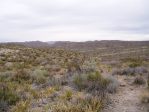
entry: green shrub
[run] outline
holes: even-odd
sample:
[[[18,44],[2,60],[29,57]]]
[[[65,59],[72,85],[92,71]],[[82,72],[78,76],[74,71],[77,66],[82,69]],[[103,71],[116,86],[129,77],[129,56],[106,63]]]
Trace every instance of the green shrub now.
[[[84,74],[76,75],[74,78],[74,83],[76,87],[80,90],[84,90],[93,94],[97,94],[100,95],[105,93],[108,85],[109,84],[109,80],[105,78],[98,72],[93,72],[88,74]]]
[[[81,90],[85,88],[86,86],[84,82],[85,82],[85,80],[83,76],[84,75],[76,75],[73,80],[73,82],[78,89]]]
[[[13,112],[28,112],[29,107],[30,103],[30,101],[19,101],[21,102],[17,103],[17,105],[10,110]]]
[[[134,68],[130,67],[122,69],[117,69],[113,71],[112,75],[129,75],[134,76],[143,74],[147,74],[148,72],[147,68],[142,66],[138,67],[136,67]]]
[[[88,75],[87,76],[87,82],[86,83],[87,87],[87,91],[92,93],[95,94],[100,94],[98,95],[103,94],[104,94],[106,90],[109,83],[109,80],[105,78],[98,72],[94,72]]]
[[[109,83],[109,85],[107,87],[107,91],[110,93],[116,93],[119,86],[119,82],[112,76],[110,76],[108,77]]]
[[[20,98],[19,97],[15,92],[11,91],[11,88],[10,90],[6,84],[0,84],[0,101],[4,101],[5,102],[9,105],[15,105],[17,101],[19,101]]]
[[[90,81],[101,81],[102,79],[102,77],[100,73],[98,72],[94,72],[96,73],[91,73],[87,75],[87,80]]]
[[[72,95],[72,91],[68,90],[67,90],[63,96],[61,97],[67,100],[70,100],[71,99],[73,94]]]
[[[38,69],[34,71],[33,72],[31,75],[31,77],[33,81],[34,82],[38,84],[42,84],[46,82],[47,81],[47,77],[48,75],[47,71]]]
[[[142,65],[142,63],[140,62],[133,62],[129,64],[129,67],[134,68]]]
[[[0,81],[10,81],[12,77],[13,77],[15,73],[13,72],[7,71],[5,72],[1,72],[0,75]]]
[[[129,63],[128,66],[134,68],[142,65],[143,64],[143,60],[139,58],[126,58],[121,60],[124,62],[125,64],[125,62]]]

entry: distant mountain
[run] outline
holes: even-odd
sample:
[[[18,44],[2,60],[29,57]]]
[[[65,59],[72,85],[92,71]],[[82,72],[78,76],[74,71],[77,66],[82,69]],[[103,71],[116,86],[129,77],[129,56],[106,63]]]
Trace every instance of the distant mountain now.
[[[37,48],[46,47],[50,47],[48,43],[47,42],[37,41],[28,41],[24,42],[12,42],[0,43],[0,45],[7,45],[11,46],[9,45],[13,46],[17,45],[27,47]]]
[[[40,48],[45,47],[49,47],[49,44],[47,42],[37,41],[30,41],[26,42],[16,42],[16,44],[18,44],[23,45],[27,47]]]
[[[126,41],[110,40],[104,40],[100,41],[94,41],[78,42],[62,41],[47,41],[49,42],[35,41],[20,42],[16,42],[4,43],[7,44],[15,44],[22,45],[27,47],[40,48],[45,48],[45,47],[47,48],[52,47],[57,48],[61,48],[75,50],[92,50],[102,48],[113,48],[130,47],[149,46],[149,41]]]
[[[149,41],[126,41],[110,40],[105,40],[101,41],[93,41],[79,42],[75,42],[63,41],[65,42],[61,41],[56,42],[51,46],[54,47],[63,48],[67,49],[80,50],[90,50],[100,48],[106,48],[104,47],[109,48],[113,48],[124,47],[128,47],[129,45],[129,47],[133,46],[131,47],[140,46],[149,46]]]

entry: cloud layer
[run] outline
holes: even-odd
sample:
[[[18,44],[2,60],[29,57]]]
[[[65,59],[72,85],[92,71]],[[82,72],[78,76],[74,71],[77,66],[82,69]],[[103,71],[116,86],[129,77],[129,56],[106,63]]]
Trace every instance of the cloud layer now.
[[[148,4],[149,6],[149,0],[91,0],[93,1],[87,0],[0,0],[0,41],[29,41],[33,40],[50,41],[66,40],[73,41],[99,40],[109,40],[107,39],[114,40],[149,40],[149,12],[148,14],[149,9]]]

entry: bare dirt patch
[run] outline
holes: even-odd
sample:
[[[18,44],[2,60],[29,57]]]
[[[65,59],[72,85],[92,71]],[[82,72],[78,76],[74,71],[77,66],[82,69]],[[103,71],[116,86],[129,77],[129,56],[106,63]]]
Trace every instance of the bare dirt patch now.
[[[110,100],[111,100],[108,105],[104,108],[103,112],[149,112],[149,110],[146,109],[145,106],[142,105],[140,101],[140,95],[144,88],[143,86],[137,86],[133,84],[132,83],[134,79],[134,77],[123,76],[119,76],[117,77],[120,83],[120,86],[118,92],[115,94],[111,94],[110,96]]]

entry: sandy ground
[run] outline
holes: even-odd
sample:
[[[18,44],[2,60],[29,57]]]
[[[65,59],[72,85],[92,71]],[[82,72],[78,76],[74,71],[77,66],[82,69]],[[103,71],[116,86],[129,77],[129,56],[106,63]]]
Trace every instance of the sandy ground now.
[[[142,91],[143,93],[144,87],[142,86],[137,86],[133,84],[132,83],[133,79],[134,81],[134,77],[120,76],[117,77],[117,78],[119,81],[120,82],[120,86],[117,93],[115,94],[111,94],[110,96],[110,100],[111,100],[109,104],[104,108],[103,112],[149,112],[146,107],[141,104],[140,99],[140,95]]]

